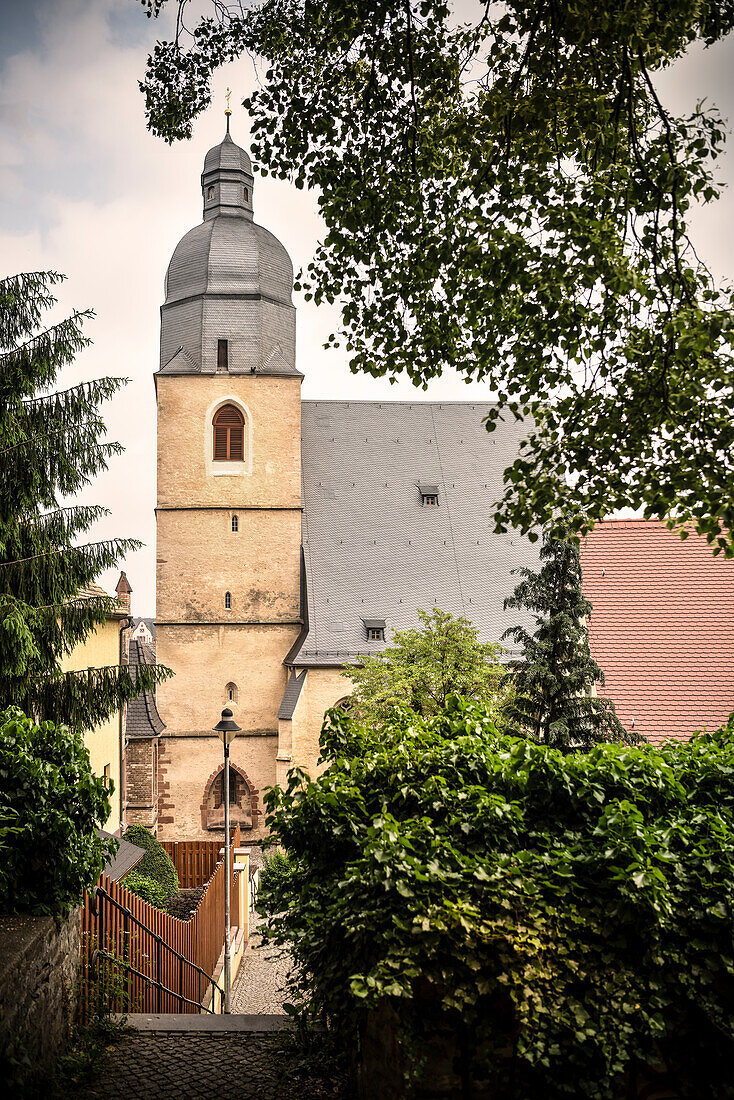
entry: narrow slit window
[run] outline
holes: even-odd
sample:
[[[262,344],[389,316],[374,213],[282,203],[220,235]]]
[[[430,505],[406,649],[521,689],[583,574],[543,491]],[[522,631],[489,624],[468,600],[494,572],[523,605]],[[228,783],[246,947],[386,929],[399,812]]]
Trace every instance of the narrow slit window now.
[[[231,521],[231,529],[233,533],[237,533],[239,529],[238,515],[233,515]]]
[[[237,703],[238,699],[238,692],[237,685],[231,682],[226,685],[226,697],[228,702]]]
[[[230,610],[232,605],[232,601],[231,592],[227,591],[224,598],[224,603],[225,609]]]
[[[243,189],[243,197],[245,202],[249,202],[249,190],[246,186]]]
[[[216,413],[213,419],[213,456],[215,461],[244,461],[244,416],[234,405],[224,405]]]
[[[228,372],[228,340],[224,339],[219,339],[217,343],[217,372]]]

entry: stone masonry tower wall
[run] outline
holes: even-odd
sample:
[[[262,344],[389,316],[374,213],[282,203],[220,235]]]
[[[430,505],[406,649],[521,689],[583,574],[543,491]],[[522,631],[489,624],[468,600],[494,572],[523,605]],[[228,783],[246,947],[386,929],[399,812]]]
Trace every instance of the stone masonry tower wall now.
[[[240,778],[233,784],[240,804],[232,812],[253,839],[262,833],[260,790],[276,782],[277,714],[287,678],[283,662],[300,630],[301,457],[300,376],[295,367],[295,311],[291,302],[292,266],[283,245],[252,221],[253,180],[248,156],[228,136],[207,154],[202,181],[205,219],[179,242],[169,267],[161,316],[161,366],[156,376],[158,416],[157,603],[157,659],[176,675],[157,689],[158,710],[167,727],[160,739],[158,835],[167,840],[212,837],[221,826],[221,795],[214,790],[223,749],[212,729],[226,704],[243,730],[231,745],[231,760]],[[215,419],[223,409],[238,441],[215,446]]]

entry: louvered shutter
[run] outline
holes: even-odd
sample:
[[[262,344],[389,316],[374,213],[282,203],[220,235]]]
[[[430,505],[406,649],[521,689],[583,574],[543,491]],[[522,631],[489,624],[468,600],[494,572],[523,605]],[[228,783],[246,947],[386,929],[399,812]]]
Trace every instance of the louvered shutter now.
[[[240,411],[232,405],[226,405],[217,411],[213,420],[214,440],[214,460],[242,461],[244,457],[244,420]]]
[[[241,421],[240,423],[229,428],[229,456],[230,460],[243,461],[243,425]]]

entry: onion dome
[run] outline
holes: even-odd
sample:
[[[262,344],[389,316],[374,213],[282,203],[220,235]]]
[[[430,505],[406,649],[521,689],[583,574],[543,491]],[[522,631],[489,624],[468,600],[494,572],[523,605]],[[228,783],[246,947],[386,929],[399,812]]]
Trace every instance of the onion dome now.
[[[256,295],[290,305],[293,282],[293,269],[288,253],[275,236],[253,221],[253,178],[251,161],[246,151],[237,145],[228,132],[222,142],[206,153],[201,180],[204,206],[202,222],[184,236],[175,249],[168,268],[165,285],[165,305],[203,295]]]

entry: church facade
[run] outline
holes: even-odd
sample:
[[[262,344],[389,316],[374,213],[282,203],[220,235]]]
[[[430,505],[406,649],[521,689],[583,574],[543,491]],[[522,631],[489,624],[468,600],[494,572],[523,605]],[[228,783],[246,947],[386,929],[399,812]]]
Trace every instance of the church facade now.
[[[254,181],[249,156],[228,135],[206,155],[202,177],[203,221],[181,239],[168,266],[161,317],[160,366],[155,375],[158,421],[156,660],[176,673],[137,708],[128,754],[138,762],[137,780],[129,783],[128,821],[147,823],[163,840],[208,838],[223,826],[221,744],[212,729],[227,705],[242,730],[231,746],[231,815],[255,840],[263,834],[262,791],[283,780],[293,763],[315,772],[323,712],[350,693],[344,670],[361,655],[388,645],[393,631],[417,625],[417,609],[437,607],[472,619],[483,639],[496,641],[513,621],[502,605],[516,584],[512,569],[537,566],[537,549],[518,534],[494,534],[491,504],[500,495],[502,472],[518,452],[520,428],[503,422],[491,436],[481,423],[490,406],[477,403],[303,401],[296,359],[292,263],[280,241],[253,220]],[[148,647],[137,645],[134,659],[145,660]]]

